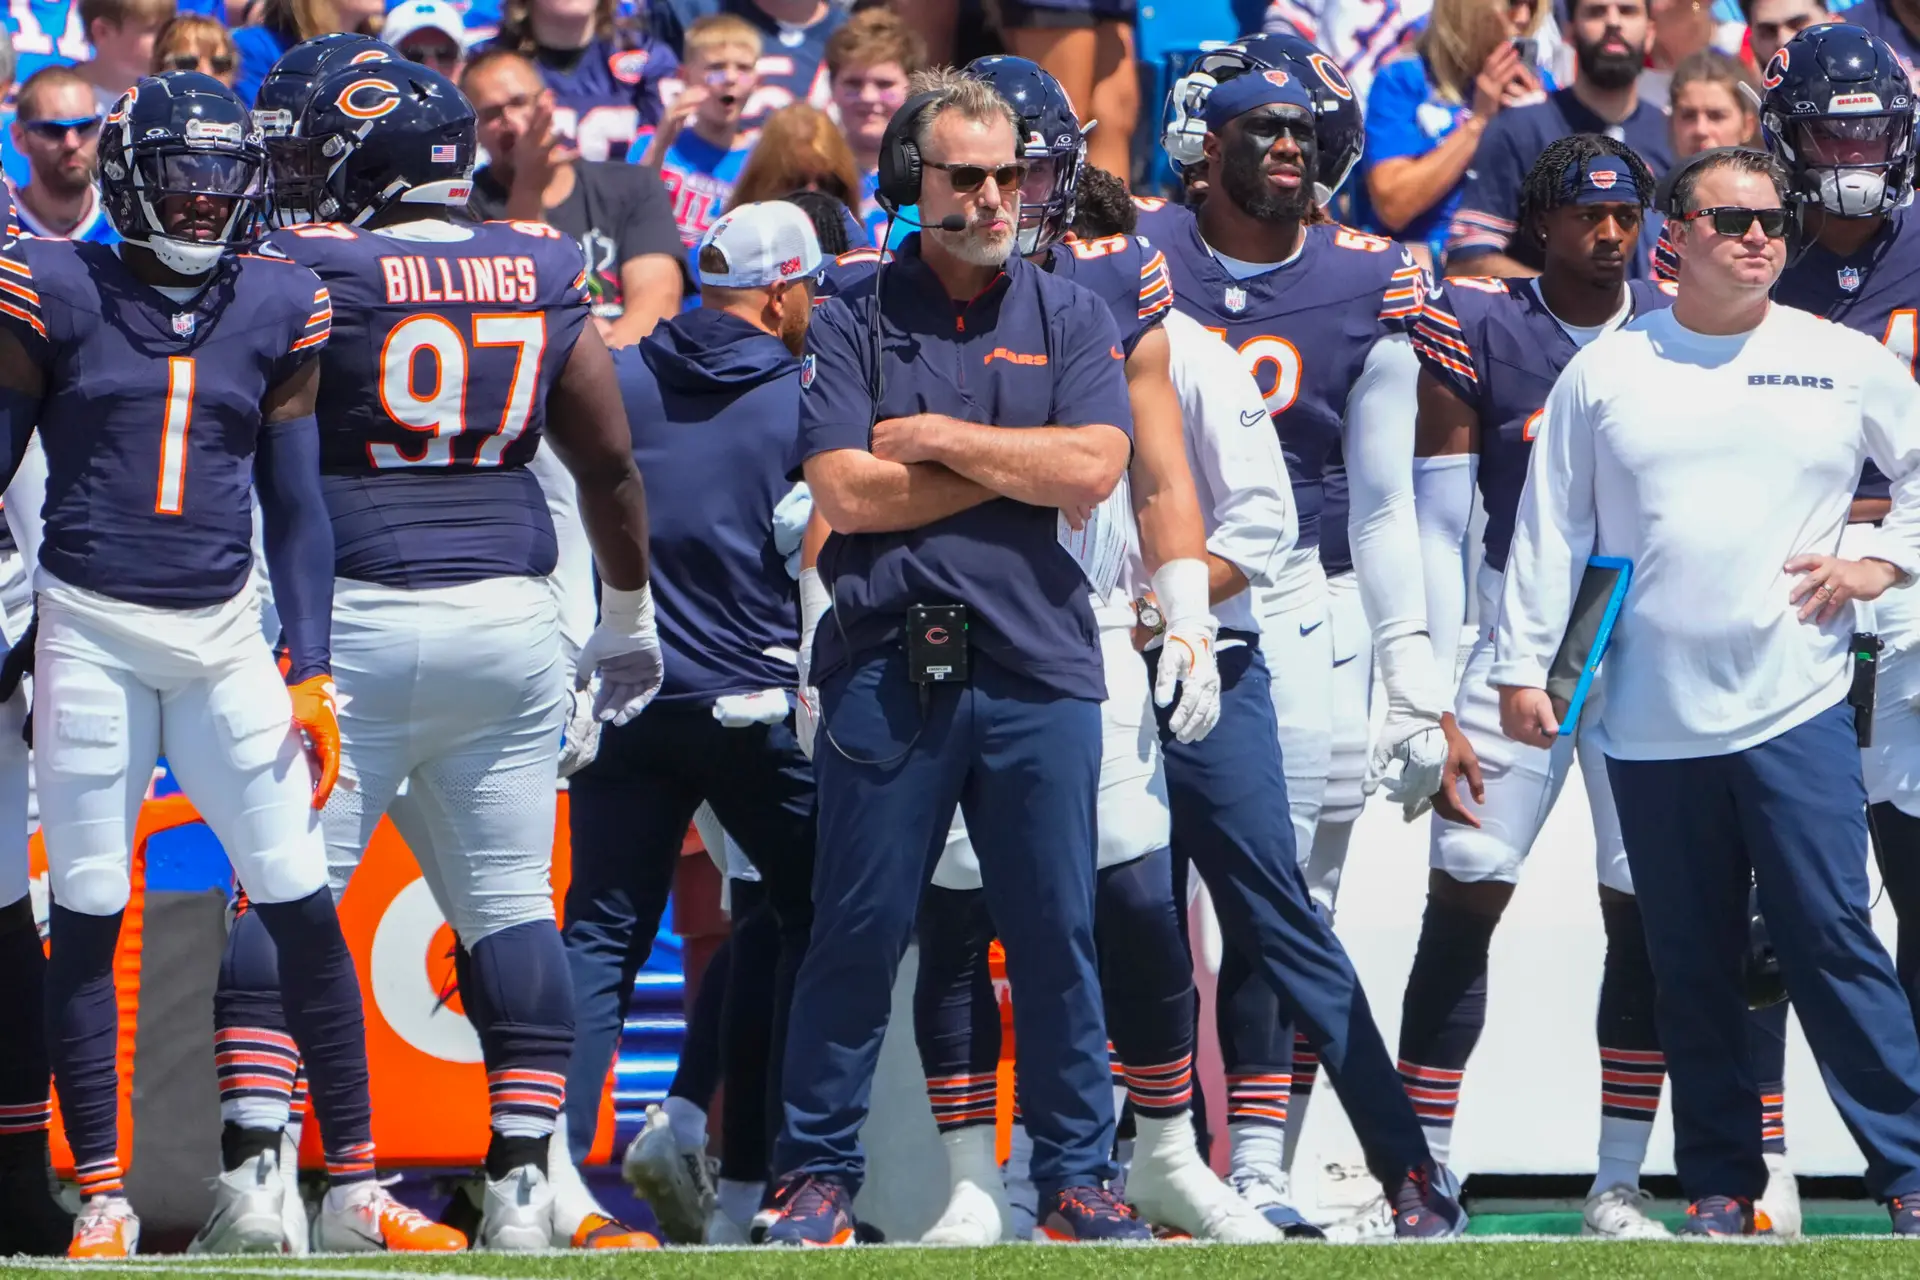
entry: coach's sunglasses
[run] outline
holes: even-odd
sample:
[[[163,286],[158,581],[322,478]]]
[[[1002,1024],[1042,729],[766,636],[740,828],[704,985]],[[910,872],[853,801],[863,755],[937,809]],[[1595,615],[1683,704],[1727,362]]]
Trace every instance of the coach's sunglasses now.
[[[218,76],[232,72],[235,66],[235,58],[225,54],[200,55],[190,52],[180,52],[169,56],[167,63],[169,69],[179,71],[199,71],[203,60],[213,75]]]
[[[1014,163],[991,168],[974,164],[954,164],[926,161],[924,166],[945,171],[956,194],[969,194],[981,188],[990,175],[1002,191],[1018,188],[1023,184],[1030,167],[1023,163]]]
[[[21,127],[28,132],[44,140],[55,143],[63,141],[69,131],[75,132],[83,142],[95,135],[103,123],[101,117],[95,115],[74,118],[21,121]]]
[[[1701,209],[1687,215],[1688,221],[1711,217],[1713,228],[1719,235],[1731,238],[1744,237],[1754,222],[1758,221],[1764,235],[1771,240],[1784,237],[1788,224],[1789,212],[1783,208],[1758,209],[1734,206],[1719,206]]]

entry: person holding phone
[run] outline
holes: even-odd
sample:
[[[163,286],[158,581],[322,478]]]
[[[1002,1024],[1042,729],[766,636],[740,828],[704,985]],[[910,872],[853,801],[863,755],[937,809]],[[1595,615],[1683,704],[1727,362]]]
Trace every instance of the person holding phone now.
[[[1476,148],[1489,123],[1505,108],[1540,101],[1552,85],[1538,65],[1540,42],[1534,35],[1544,20],[1546,9],[1524,0],[1507,6],[1498,0],[1437,0],[1425,29],[1408,55],[1386,64],[1375,77],[1368,97],[1361,183],[1355,189],[1355,220],[1362,228],[1426,247],[1437,264]]]

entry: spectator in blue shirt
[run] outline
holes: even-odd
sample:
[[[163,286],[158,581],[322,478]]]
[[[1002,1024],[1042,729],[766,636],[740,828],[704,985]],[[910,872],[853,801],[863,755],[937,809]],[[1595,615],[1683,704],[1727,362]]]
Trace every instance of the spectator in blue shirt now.
[[[1438,262],[1466,174],[1482,134],[1503,109],[1542,100],[1542,75],[1515,42],[1533,37],[1546,11],[1529,3],[1502,5],[1499,0],[1438,0],[1412,54],[1389,63],[1376,74],[1367,100],[1363,182],[1356,192],[1355,220],[1364,228],[1414,243],[1426,243],[1434,261]]]
[[[263,0],[258,13],[258,25],[241,27],[234,32],[234,41],[240,55],[240,75],[234,89],[251,106],[260,84],[285,50],[302,41],[331,32],[360,32],[373,35],[372,24],[384,11],[383,0]]]
[[[825,54],[832,95],[842,130],[861,178],[860,216],[867,230],[867,241],[878,244],[888,218],[877,200],[877,170],[880,145],[887,123],[906,99],[908,78],[928,64],[926,46],[919,33],[891,10],[882,8],[857,12],[829,38]],[[915,229],[904,219],[895,222],[895,244]]]
[[[95,110],[92,85],[77,71],[69,67],[45,66],[20,87],[17,117],[11,126],[13,144],[28,160],[31,181],[12,192],[17,219],[23,233],[41,238],[111,243],[118,240],[104,209],[95,179],[102,116]]]

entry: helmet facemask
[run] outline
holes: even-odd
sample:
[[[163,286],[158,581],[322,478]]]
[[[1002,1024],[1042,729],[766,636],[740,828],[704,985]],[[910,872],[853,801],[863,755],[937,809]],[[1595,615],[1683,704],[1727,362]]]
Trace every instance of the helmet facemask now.
[[[1869,114],[1826,115],[1795,122],[1786,134],[1788,156],[1805,192],[1832,216],[1851,219],[1871,217],[1887,212],[1905,194],[1905,177],[1913,164],[1911,118],[1904,113],[1878,112]]]
[[[1037,139],[1030,140],[1022,155],[1030,169],[1020,192],[1020,211],[1017,235],[1017,251],[1025,256],[1048,249],[1068,231],[1077,210],[1076,192],[1079,174],[1084,162],[1086,146],[1084,135],[1072,144],[1049,144]]]
[[[263,165],[258,152],[237,148],[197,148],[183,142],[135,150],[129,177],[146,234],[142,237],[140,227],[116,228],[126,241],[148,248],[164,266],[183,275],[200,276],[213,270],[254,220],[263,192]]]

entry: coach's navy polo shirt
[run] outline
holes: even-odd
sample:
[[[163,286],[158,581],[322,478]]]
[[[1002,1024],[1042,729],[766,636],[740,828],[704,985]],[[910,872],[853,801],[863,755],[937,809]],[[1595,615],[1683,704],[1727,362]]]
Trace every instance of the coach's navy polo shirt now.
[[[794,469],[825,451],[869,448],[872,422],[928,412],[999,427],[1111,425],[1132,434],[1120,338],[1106,304],[1087,289],[1014,256],[989,288],[968,302],[955,301],[919,255],[918,235],[907,239],[888,268],[818,305],[812,317]],[[915,530],[885,534],[831,535],[818,565],[835,604],[816,632],[813,672],[823,678],[861,652],[899,640],[906,610],[916,604],[965,604],[969,609],[972,651],[1069,696],[1105,700],[1105,682],[1086,578],[1057,538],[1058,510],[999,498]],[[872,332],[876,285],[883,303],[880,404],[873,403]]]

